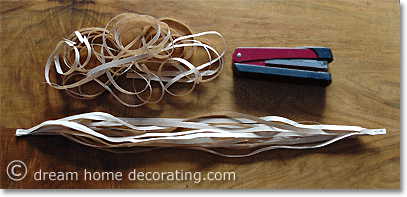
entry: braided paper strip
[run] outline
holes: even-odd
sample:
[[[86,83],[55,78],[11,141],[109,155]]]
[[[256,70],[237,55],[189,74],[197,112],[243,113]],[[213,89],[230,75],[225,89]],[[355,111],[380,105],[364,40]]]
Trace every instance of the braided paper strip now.
[[[244,114],[232,112],[224,112],[212,113],[186,119],[160,118],[119,118],[103,112],[93,112],[68,117],[56,120],[49,120],[29,129],[16,129],[16,136],[29,135],[40,135],[59,134],[81,144],[115,152],[123,152],[132,147],[177,147],[201,150],[227,157],[243,157],[253,155],[267,150],[279,148],[298,149],[318,148],[348,137],[356,136],[386,134],[386,129],[367,129],[356,126],[330,125],[314,124],[315,125],[303,124],[278,116],[256,117]],[[246,149],[246,153],[239,152],[228,153],[232,150],[241,150]]]

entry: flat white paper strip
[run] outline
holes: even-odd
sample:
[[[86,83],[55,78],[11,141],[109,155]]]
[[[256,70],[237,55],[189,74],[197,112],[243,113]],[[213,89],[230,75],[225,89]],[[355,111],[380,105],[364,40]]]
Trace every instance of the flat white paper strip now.
[[[300,149],[316,148],[328,145],[342,139],[353,136],[360,136],[386,134],[386,129],[368,129],[356,126],[310,124],[302,124],[279,116],[256,117],[244,114],[232,112],[219,112],[186,119],[162,118],[118,118],[104,112],[93,112],[68,117],[56,120],[49,120],[29,129],[16,129],[16,136],[29,135],[41,135],[60,134],[81,144],[120,153],[123,148],[136,147],[177,147],[197,149],[228,157],[240,157],[249,156],[267,150],[279,148]],[[223,148],[236,150],[241,149],[255,149],[248,153],[240,154],[234,154],[224,153],[213,148]]]

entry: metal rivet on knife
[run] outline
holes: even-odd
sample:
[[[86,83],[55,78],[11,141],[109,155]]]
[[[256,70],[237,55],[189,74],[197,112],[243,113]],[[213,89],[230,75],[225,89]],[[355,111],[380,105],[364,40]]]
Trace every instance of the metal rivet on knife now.
[[[243,55],[240,53],[238,53],[237,56],[239,58]]]

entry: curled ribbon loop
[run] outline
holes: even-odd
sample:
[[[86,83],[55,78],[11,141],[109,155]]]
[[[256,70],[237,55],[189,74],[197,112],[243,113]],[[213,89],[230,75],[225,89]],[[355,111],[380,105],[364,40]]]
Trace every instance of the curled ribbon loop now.
[[[367,129],[356,126],[330,125],[316,124],[302,124],[279,116],[256,117],[244,114],[232,112],[222,112],[207,114],[186,119],[158,118],[118,118],[104,112],[94,112],[67,117],[57,120],[49,120],[29,129],[17,129],[16,136],[32,135],[59,134],[81,144],[114,152],[127,152],[126,148],[145,147],[151,148],[176,147],[202,150],[215,154],[227,157],[243,157],[253,155],[267,150],[279,148],[300,149],[318,148],[348,137],[356,136],[386,134],[386,129]]]
[[[192,88],[187,93],[191,92],[196,84],[213,80],[220,74],[224,65],[223,57],[226,51],[226,44],[221,34],[215,31],[211,31],[193,34],[189,27],[183,23],[176,20],[167,18],[159,19],[150,16],[125,13],[115,17],[103,28],[94,27],[81,29],[74,32],[67,38],[59,42],[47,61],[45,69],[45,79],[48,84],[57,89],[65,90],[73,97],[83,99],[93,99],[105,91],[109,92],[119,101],[123,104],[130,107],[137,107],[149,103],[155,103],[160,101],[166,92],[175,96],[180,96],[185,94],[178,94],[170,90],[170,86],[178,82],[192,84]],[[208,57],[204,63],[195,63],[191,58],[200,50]],[[129,103],[123,100],[117,93],[136,97],[136,101]],[[51,82],[51,77],[54,73],[62,77],[62,82]],[[214,44],[205,37],[216,37],[220,42]],[[153,95],[153,88],[160,88],[159,95]],[[119,82],[122,75],[126,77],[124,84]],[[56,73],[52,71],[51,66],[55,67]],[[155,81],[158,87],[151,84]],[[216,45],[220,45],[221,51],[216,46]],[[201,56],[194,59],[202,59]],[[128,79],[134,82],[128,83]]]

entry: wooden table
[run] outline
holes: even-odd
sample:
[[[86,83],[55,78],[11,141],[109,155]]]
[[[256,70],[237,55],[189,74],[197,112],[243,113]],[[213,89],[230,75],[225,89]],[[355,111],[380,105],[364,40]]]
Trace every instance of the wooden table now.
[[[2,0],[1,7],[1,188],[291,188],[400,188],[400,28],[399,19],[400,7],[398,1],[248,1],[117,1],[104,0],[88,1],[11,1]],[[186,23],[195,32],[214,30],[220,32],[226,40],[228,47],[225,57],[225,69],[215,81],[201,84],[189,95],[182,97],[165,96],[161,103],[134,108],[124,107],[107,93],[93,100],[78,100],[43,83],[45,63],[58,42],[77,29],[85,27],[103,27],[113,16],[125,12],[150,15],[157,18],[170,17]],[[343,140],[322,148],[307,150],[273,150],[244,158],[226,158],[195,150],[175,149],[161,149],[135,154],[115,154],[79,145],[60,136],[33,136],[18,138],[14,136],[15,128],[29,128],[44,121],[92,111],[103,111],[122,117],[187,117],[217,111],[234,111],[257,116],[277,115],[298,121],[315,121],[325,124],[357,125],[367,128],[387,128],[387,135],[361,137]],[[332,75],[333,83],[325,88],[310,86],[286,84],[235,78],[232,71],[231,57],[235,47],[296,47],[301,46],[322,46],[331,48],[335,59],[329,66],[329,71]],[[235,180],[209,181],[180,180],[176,181],[129,181],[125,176],[134,170],[141,172],[201,172],[203,176],[210,172],[235,172]],[[78,172],[80,180],[68,181],[34,180],[34,174],[40,170],[44,172]],[[7,176],[6,167],[12,160],[20,160],[27,165],[28,174],[22,181],[13,181]],[[123,173],[123,180],[83,180],[84,170],[93,174],[106,172]]]

